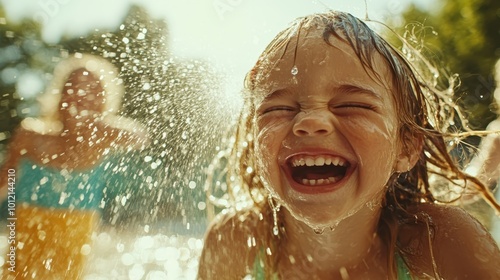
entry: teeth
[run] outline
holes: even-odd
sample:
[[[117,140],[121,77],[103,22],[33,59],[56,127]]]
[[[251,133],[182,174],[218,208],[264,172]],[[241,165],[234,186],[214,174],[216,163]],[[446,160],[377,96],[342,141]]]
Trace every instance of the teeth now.
[[[346,165],[346,161],[344,159],[337,157],[326,155],[322,155],[324,156],[298,156],[293,159],[292,160],[292,164],[294,167],[301,166],[322,166],[327,165],[344,166]]]
[[[313,186],[318,185],[325,185],[334,183],[338,181],[339,180],[334,177],[330,177],[327,179],[320,179],[316,180],[312,179],[313,180],[306,179],[302,179],[302,184],[305,185]]]
[[[332,162],[332,158],[331,157],[327,157],[325,160],[325,164],[328,165],[330,165]]]
[[[315,165],[318,166],[323,166],[325,163],[325,158],[323,157],[317,157],[315,160]]]

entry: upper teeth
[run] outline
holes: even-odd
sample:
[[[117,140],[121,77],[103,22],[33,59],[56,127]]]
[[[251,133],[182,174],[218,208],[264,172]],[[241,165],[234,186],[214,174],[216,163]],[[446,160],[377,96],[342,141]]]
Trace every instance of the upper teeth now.
[[[292,164],[294,167],[301,166],[322,166],[327,165],[344,166],[346,162],[343,158],[328,155],[314,156],[306,156],[300,155],[302,156],[296,156],[291,160]]]

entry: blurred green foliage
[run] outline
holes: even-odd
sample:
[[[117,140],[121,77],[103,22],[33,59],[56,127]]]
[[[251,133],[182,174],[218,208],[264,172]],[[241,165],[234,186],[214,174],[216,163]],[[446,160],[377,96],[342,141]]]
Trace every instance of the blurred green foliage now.
[[[495,86],[494,75],[494,65],[500,57],[500,1],[496,0],[437,0],[432,8],[427,11],[413,4],[403,12],[404,25],[396,29],[398,34],[405,34],[412,36],[413,44],[425,44],[424,54],[450,73],[458,73],[461,81],[455,95],[457,103],[462,107],[468,119],[470,128],[475,129],[484,129],[489,122],[496,118],[496,108],[492,105]],[[393,26],[397,23],[389,21],[389,25]],[[397,42],[392,34],[392,41]]]
[[[3,8],[0,4],[0,153],[4,148],[13,130],[24,117],[36,114],[35,98],[24,98],[19,95],[16,89],[22,81],[23,74],[31,73],[35,73],[41,80],[45,79],[44,74],[52,71],[53,66],[52,57],[57,55],[57,50],[50,47],[41,40],[40,25],[30,19],[26,19],[18,24],[9,23]],[[0,163],[4,158],[0,157]]]

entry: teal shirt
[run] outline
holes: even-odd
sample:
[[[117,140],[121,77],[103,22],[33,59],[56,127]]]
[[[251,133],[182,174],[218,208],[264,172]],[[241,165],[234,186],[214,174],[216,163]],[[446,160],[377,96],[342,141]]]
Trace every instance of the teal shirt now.
[[[103,177],[105,169],[104,164],[97,165],[92,169],[81,171],[69,171],[41,165],[35,163],[28,159],[23,158],[19,164],[16,176],[16,202],[51,208],[69,209],[70,208],[82,210],[98,209],[103,196],[103,189],[105,186],[105,181]]]

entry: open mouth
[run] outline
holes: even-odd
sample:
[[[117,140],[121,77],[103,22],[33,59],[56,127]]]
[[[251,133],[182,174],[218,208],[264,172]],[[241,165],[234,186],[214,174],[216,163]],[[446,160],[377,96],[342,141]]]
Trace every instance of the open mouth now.
[[[308,186],[319,186],[333,184],[343,179],[350,165],[345,159],[339,157],[328,155],[319,155],[315,156],[303,155],[297,155],[290,158],[288,162],[291,172],[291,176],[296,183]]]

